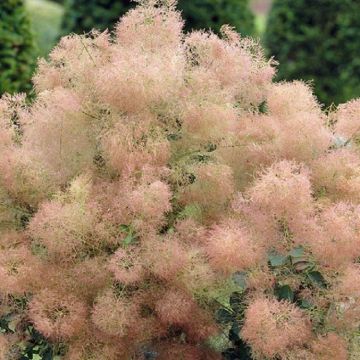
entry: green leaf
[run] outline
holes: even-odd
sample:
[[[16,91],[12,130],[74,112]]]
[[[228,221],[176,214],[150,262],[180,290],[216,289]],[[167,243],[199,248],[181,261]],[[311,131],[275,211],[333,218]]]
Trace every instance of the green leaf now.
[[[229,331],[229,336],[228,336],[230,341],[234,343],[235,342],[240,340],[240,335],[239,337],[240,331],[240,327],[238,323],[234,321]]]
[[[127,246],[131,244],[135,238],[132,233],[129,233],[125,238],[123,241],[123,245]]]
[[[232,278],[236,285],[237,285],[243,289],[244,290],[245,290],[247,286],[246,283],[247,277],[246,272],[237,272],[233,274]]]
[[[277,300],[286,300],[290,302],[293,302],[294,300],[294,293],[290,287],[289,285],[285,285],[281,286],[276,286],[276,287],[274,291],[275,296],[279,299]]]
[[[327,285],[325,280],[319,271],[310,271],[312,272],[308,272],[307,275],[311,282],[320,287],[326,287],[326,285]]]
[[[132,225],[122,224],[121,224],[119,228],[120,228],[120,231],[126,234],[126,236],[123,240],[122,242],[124,246],[128,246],[132,244],[136,238],[134,231],[131,226]]]
[[[34,354],[33,353],[32,360],[42,360],[42,357],[38,354]]]
[[[130,226],[125,224],[121,224],[119,227],[122,232],[128,233],[130,230]]]
[[[289,254],[291,257],[297,259],[295,258],[300,258],[304,256],[304,248],[302,246],[298,246],[300,247],[297,247],[290,251]]]
[[[308,300],[304,299],[303,298],[299,304],[299,307],[303,309],[309,309],[313,308],[313,306]]]
[[[275,252],[273,252],[269,254],[268,258],[271,266],[274,267],[278,267],[283,266],[287,263],[288,259],[288,256],[286,256],[279,254]]]
[[[234,292],[230,295],[229,301],[230,307],[234,312],[238,319],[240,314],[241,316],[243,312],[245,307],[244,301],[245,293]]]
[[[222,354],[222,355],[225,360],[252,360],[251,351],[250,347],[237,335],[233,336],[229,332],[229,340],[233,343],[234,347],[229,348],[225,350]]]
[[[8,329],[12,331],[13,332],[15,332],[16,328],[17,322],[18,321],[14,320],[8,323]]]
[[[232,313],[228,310],[223,308],[220,308],[216,313],[216,320],[221,324],[226,324],[233,321],[234,317]]]

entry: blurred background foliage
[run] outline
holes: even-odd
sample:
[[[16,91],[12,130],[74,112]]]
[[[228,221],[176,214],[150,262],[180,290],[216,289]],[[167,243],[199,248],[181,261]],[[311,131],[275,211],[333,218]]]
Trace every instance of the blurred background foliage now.
[[[118,21],[119,17],[137,4],[131,0],[63,0],[65,12],[64,14],[62,26],[62,34],[77,33],[79,34],[86,33],[95,28],[102,31],[106,29],[113,29],[114,24]]]
[[[240,33],[245,36],[255,36],[255,28],[254,15],[250,8],[248,0],[194,0],[190,1],[186,0],[179,0],[178,7],[182,12],[185,19],[185,29],[188,31],[195,29],[211,29],[215,32],[218,32],[223,24],[229,24],[235,28]]]
[[[186,20],[185,27],[187,31],[194,29],[211,29],[218,33],[222,24],[230,24],[235,27],[237,31],[245,35],[254,35],[255,30],[254,26],[254,15],[250,9],[248,0],[179,0],[178,7],[182,12],[183,16]],[[129,0],[64,0],[65,11],[63,25],[63,33],[67,34],[72,32],[77,33],[89,32],[91,29],[96,28],[100,30],[112,29],[119,18],[119,14],[121,15],[136,5],[135,1]]]
[[[22,0],[1,0],[0,3],[0,94],[7,92],[12,92],[26,91],[31,90],[30,81],[35,65],[35,55],[36,53],[34,40],[29,20]]]
[[[53,47],[58,39],[61,27],[64,10],[60,0],[56,3],[52,1],[36,0],[26,0],[26,7],[29,14],[36,43],[37,43],[37,54],[42,57],[46,57]]]
[[[313,83],[314,90],[320,101],[326,106],[335,105],[360,96],[360,0],[183,0],[179,0],[178,6],[186,20],[186,30],[211,28],[216,33],[223,23],[228,23],[236,28],[242,35],[258,37],[265,47],[268,57],[273,56],[279,63],[277,80],[303,79]],[[14,22],[12,33],[24,32],[24,37],[29,45],[33,40],[36,44],[36,50],[31,44],[28,59],[29,65],[37,57],[46,57],[61,36],[74,32],[81,34],[95,28],[102,30],[106,28],[112,29],[119,17],[135,4],[130,0],[0,0],[1,5],[11,2],[14,8],[21,8],[24,1],[31,24],[31,32],[17,17],[3,16],[0,21],[9,26],[9,22]],[[0,93],[29,89],[27,78],[29,71],[25,71],[21,81],[8,73],[2,76]],[[16,69],[24,65],[24,57],[14,52],[14,58],[18,64],[12,64],[9,68]],[[13,50],[19,51],[17,45],[10,45]],[[6,52],[5,45],[1,44],[1,50]],[[3,34],[5,25],[0,24]],[[5,38],[4,44],[10,39]]]
[[[342,103],[351,98],[360,96],[360,0],[274,0],[268,19],[267,28],[264,38],[264,42],[269,56],[274,56],[280,63],[277,79],[282,80],[302,79],[313,82],[314,89],[320,101],[326,105]]]

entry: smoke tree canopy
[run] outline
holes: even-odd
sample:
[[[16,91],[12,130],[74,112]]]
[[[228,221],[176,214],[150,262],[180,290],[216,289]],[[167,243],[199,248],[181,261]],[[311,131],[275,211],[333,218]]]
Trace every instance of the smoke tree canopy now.
[[[357,146],[360,133],[360,101],[356,100],[342,105],[332,114],[324,114],[308,86],[301,82],[272,84],[275,69],[271,61],[267,61],[257,43],[241,37],[228,26],[223,26],[221,36],[200,31],[184,34],[182,21],[173,1],[144,0],[120,20],[114,34],[94,32],[86,36],[71,35],[62,39],[47,61],[41,60],[34,82],[37,95],[34,104],[27,106],[22,95],[2,97],[0,104],[0,284],[2,327],[0,348],[5,358],[26,351],[36,353],[40,345],[49,353],[68,359],[238,359],[338,359],[357,358],[357,329],[360,323],[360,270],[357,260],[360,255],[360,154]]]

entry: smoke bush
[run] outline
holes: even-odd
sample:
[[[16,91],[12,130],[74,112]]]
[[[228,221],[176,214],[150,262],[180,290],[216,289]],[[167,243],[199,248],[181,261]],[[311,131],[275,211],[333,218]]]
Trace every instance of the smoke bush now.
[[[183,23],[173,1],[143,1],[120,20],[113,34],[93,32],[85,36],[72,35],[62,39],[47,61],[41,60],[34,80],[37,96],[32,105],[26,105],[24,96],[4,96],[0,102],[0,312],[0,353],[3,359],[19,358],[21,351],[36,353],[41,343],[51,354],[71,360],[160,359],[342,359],[358,357],[356,330],[360,323],[360,271],[357,263],[360,256],[360,157],[358,145],[360,130],[360,100],[353,100],[329,114],[323,113],[308,85],[298,82],[273,84],[274,64],[264,58],[262,51],[254,41],[241,37],[227,26],[222,28],[222,36],[204,32],[182,33]]]

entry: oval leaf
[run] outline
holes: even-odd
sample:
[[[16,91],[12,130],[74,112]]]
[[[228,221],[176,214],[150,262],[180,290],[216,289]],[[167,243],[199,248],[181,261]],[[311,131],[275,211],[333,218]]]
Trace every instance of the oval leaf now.
[[[325,280],[319,271],[310,271],[312,272],[308,272],[307,275],[311,282],[316,285],[320,287],[326,287],[326,285],[327,285]]]
[[[294,300],[294,293],[291,289],[289,285],[284,285],[282,286],[277,286],[274,291],[275,296],[281,301],[281,300],[285,300],[291,302],[295,301]]]
[[[284,266],[287,262],[288,260],[288,256],[285,256],[274,252],[274,253],[269,254],[269,256],[268,258],[271,266],[274,267]]]

